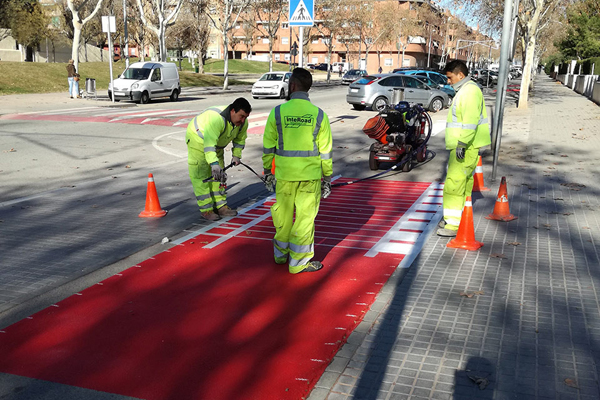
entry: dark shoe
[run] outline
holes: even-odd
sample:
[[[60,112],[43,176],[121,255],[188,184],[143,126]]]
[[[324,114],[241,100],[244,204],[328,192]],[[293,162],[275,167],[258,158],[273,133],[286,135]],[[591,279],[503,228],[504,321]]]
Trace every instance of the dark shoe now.
[[[437,234],[438,236],[447,237],[456,237],[457,233],[457,231],[445,228],[441,228],[437,230]]]
[[[317,261],[312,261],[307,264],[306,264],[305,268],[298,272],[296,273],[310,272],[314,272],[319,270],[323,268],[323,266],[321,262]]]
[[[443,219],[439,222],[438,227],[443,229],[443,227],[444,229],[446,225],[446,221]]]
[[[229,206],[225,205],[217,210],[219,216],[235,216],[237,215],[237,211],[230,208]]]
[[[203,218],[209,221],[216,221],[221,219],[219,215],[218,215],[213,211],[209,211],[205,212],[202,212],[201,214]]]

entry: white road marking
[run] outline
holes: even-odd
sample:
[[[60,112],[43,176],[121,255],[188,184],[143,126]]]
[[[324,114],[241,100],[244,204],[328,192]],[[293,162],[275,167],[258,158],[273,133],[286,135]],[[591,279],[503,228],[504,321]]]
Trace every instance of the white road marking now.
[[[160,135],[154,138],[152,142],[152,146],[157,150],[166,154],[168,154],[176,157],[181,158],[187,157],[187,154],[183,155],[174,152],[163,148],[159,146],[158,141],[164,137],[172,135],[179,134],[181,135],[185,133],[185,131],[176,131],[178,132],[173,132]]]

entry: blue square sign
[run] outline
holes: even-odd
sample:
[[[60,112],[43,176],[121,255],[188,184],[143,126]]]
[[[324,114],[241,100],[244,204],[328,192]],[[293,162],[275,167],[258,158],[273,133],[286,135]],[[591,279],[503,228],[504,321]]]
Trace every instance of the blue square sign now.
[[[314,26],[314,0],[290,0],[289,19],[289,26]]]

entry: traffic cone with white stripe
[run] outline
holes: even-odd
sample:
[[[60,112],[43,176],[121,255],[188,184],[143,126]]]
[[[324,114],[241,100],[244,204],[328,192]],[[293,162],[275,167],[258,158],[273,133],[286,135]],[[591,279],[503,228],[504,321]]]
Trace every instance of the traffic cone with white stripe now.
[[[167,211],[161,209],[161,208],[153,176],[151,173],[148,176],[148,180],[146,200],[145,210],[140,213],[138,217],[162,217],[167,214]]]
[[[471,197],[470,196],[466,199],[465,203],[456,237],[450,241],[447,245],[448,248],[460,248],[473,251],[481,248],[484,244],[475,240],[472,205]]]
[[[474,183],[472,191],[475,192],[490,191],[490,189],[484,186],[484,180],[482,162],[482,158],[480,155],[478,161],[476,168],[475,169],[474,179]]]
[[[518,218],[510,213],[509,204],[507,193],[506,177],[502,177],[495,206],[492,214],[489,214],[485,219],[496,220],[507,222]]]

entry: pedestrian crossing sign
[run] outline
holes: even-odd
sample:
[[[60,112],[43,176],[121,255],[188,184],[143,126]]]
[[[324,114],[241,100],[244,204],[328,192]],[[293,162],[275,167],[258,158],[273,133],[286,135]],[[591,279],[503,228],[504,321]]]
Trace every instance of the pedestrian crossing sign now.
[[[314,26],[314,0],[290,0],[289,19],[289,26]]]

